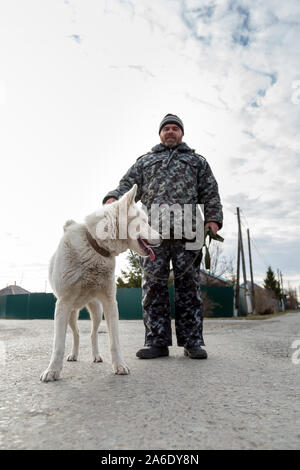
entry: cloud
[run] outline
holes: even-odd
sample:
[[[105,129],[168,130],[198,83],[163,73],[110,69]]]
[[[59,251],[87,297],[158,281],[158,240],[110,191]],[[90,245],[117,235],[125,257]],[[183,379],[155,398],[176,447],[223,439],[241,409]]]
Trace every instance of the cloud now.
[[[235,5],[234,9],[239,15],[238,23],[235,29],[232,34],[232,38],[233,42],[244,47],[248,46],[250,39],[250,34],[251,30],[250,25],[250,14],[248,9],[239,5]],[[236,3],[235,1],[231,3]]]
[[[219,96],[211,96],[212,100],[211,102],[207,100],[194,96],[189,93],[185,92],[183,92],[184,95],[186,99],[191,101],[197,104],[203,104],[210,107],[217,109],[225,109],[227,108],[226,103],[223,102],[221,106],[220,107],[220,101],[221,101]],[[216,98],[219,102],[219,104],[217,101],[216,103]]]
[[[283,245],[281,238],[277,237],[275,232],[273,236],[268,235],[268,236],[253,237],[252,244],[252,250],[255,257],[255,262],[261,264],[261,276],[263,276],[265,272],[262,268],[266,268],[269,264],[276,271],[281,266],[285,266],[284,273],[284,277],[286,281],[291,277],[291,278],[295,277],[299,279],[299,273],[300,253],[297,249],[298,244],[297,240],[287,240]],[[246,238],[244,238],[244,245],[246,242]]]
[[[210,45],[211,41],[211,33],[201,34],[200,31],[199,24],[199,20],[203,22],[203,24],[209,24],[212,17],[214,13],[215,5],[203,5],[202,7],[194,8],[188,8],[188,2],[183,1],[182,4],[180,13],[182,21],[189,31],[193,38],[197,40],[202,42],[207,45]],[[207,31],[207,29],[204,30]]]
[[[247,163],[247,159],[243,158],[233,158],[229,159],[229,165],[233,168],[239,168]]]
[[[263,232],[263,239],[267,239],[271,248],[273,242],[285,244],[286,242],[297,243],[299,238],[300,223],[298,219],[298,208],[295,204],[294,200],[287,199],[281,191],[276,191],[277,185],[273,185],[275,186],[267,191],[270,196],[271,192],[276,196],[266,198],[263,195],[252,198],[246,193],[238,193],[224,198],[223,203],[225,208],[230,211],[234,207],[239,207],[245,219],[247,226],[252,229],[256,236],[260,237]]]
[[[154,77],[153,73],[150,72],[146,67],[139,65],[129,65],[128,67],[131,69],[136,70],[149,77]]]
[[[136,11],[135,6],[133,1],[129,0],[118,0],[120,4],[125,6],[125,7],[130,9],[132,14],[134,15]]]
[[[72,34],[72,35],[68,37],[72,38],[77,44],[81,44],[82,43],[82,39],[79,34]]]
[[[5,104],[7,95],[7,86],[5,82],[5,81],[0,79],[0,106],[3,106]]]
[[[113,69],[118,69],[116,70],[125,69],[132,70],[140,72],[146,78],[154,78],[155,76],[153,73],[144,66],[142,65],[130,65],[124,66],[114,65],[110,65],[110,68]]]
[[[275,260],[281,244],[296,251],[294,241],[299,231],[300,211],[295,201],[299,200],[300,161],[299,114],[300,105],[293,102],[293,83],[300,78],[298,53],[300,8],[299,1],[259,0],[114,0],[81,2],[66,0],[62,2],[47,2],[47,9],[32,1],[16,15],[15,7],[8,2],[6,8],[7,15],[0,18],[0,40],[8,46],[1,49],[0,58],[4,65],[0,81],[5,87],[5,105],[0,108],[0,124],[3,128],[0,151],[4,157],[1,169],[10,179],[3,180],[0,189],[2,199],[9,201],[2,210],[2,223],[6,231],[19,237],[23,244],[16,249],[17,243],[10,237],[5,237],[0,260],[5,271],[5,261],[27,264],[44,261],[43,252],[50,253],[60,235],[64,219],[72,217],[83,217],[106,192],[117,185],[119,179],[134,161],[156,143],[158,122],[170,109],[184,119],[187,143],[208,159],[218,180],[225,209],[224,229],[228,234],[224,248],[234,246],[236,242],[234,211],[238,205],[243,211],[258,242]],[[41,225],[46,227],[42,245],[37,250],[38,240],[33,240]],[[20,199],[26,209],[27,218],[20,213]],[[289,264],[281,257],[282,266],[289,271]],[[36,213],[40,214],[42,221],[36,222]],[[49,196],[55,184],[55,195]],[[267,234],[269,243],[262,243]]]

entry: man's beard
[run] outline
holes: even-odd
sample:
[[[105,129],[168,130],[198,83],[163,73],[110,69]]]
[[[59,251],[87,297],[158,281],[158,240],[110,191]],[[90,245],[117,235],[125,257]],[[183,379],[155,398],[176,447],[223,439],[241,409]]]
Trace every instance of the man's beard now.
[[[170,148],[173,148],[177,146],[179,144],[175,143],[173,144],[166,145]]]
[[[173,141],[170,143],[165,142],[164,145],[170,148],[173,148],[179,145],[180,143],[181,142]]]

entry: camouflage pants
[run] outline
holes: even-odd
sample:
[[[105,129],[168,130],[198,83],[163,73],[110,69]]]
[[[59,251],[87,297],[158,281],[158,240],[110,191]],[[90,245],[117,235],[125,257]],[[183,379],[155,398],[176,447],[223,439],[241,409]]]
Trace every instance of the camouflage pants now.
[[[195,261],[196,251],[185,250],[185,240],[163,240],[162,244],[155,249],[156,259],[152,261],[148,258],[140,258],[141,266],[149,275],[143,273],[142,287],[143,291],[142,301],[143,309],[143,317],[145,328],[145,346],[167,346],[172,345],[172,338],[169,295],[168,290],[168,280],[170,269],[170,260],[172,260],[174,279],[175,328],[178,346],[191,347],[204,345],[202,334],[203,322],[203,311],[200,293],[200,265],[202,254],[201,252]]]

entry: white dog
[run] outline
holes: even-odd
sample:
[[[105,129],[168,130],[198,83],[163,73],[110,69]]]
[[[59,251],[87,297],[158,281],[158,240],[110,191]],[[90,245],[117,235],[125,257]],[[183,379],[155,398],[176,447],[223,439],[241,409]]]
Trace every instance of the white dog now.
[[[92,356],[94,362],[102,362],[98,347],[98,329],[102,316],[103,309],[108,328],[112,361],[112,367],[115,374],[129,374],[129,369],[123,358],[120,350],[118,328],[118,309],[116,300],[115,271],[115,256],[129,248],[133,250],[140,255],[155,258],[151,246],[159,245],[160,239],[159,234],[148,225],[147,216],[134,202],[137,188],[135,184],[120,200],[104,206],[99,210],[86,217],[85,224],[79,224],[73,221],[68,221],[63,228],[65,232],[55,253],[50,262],[49,275],[50,282],[57,299],[55,313],[53,350],[49,366],[42,374],[40,379],[44,382],[57,380],[62,370],[67,326],[69,324],[73,332],[73,346],[72,351],[67,358],[68,361],[76,361],[78,356],[79,342],[79,336],[77,321],[79,311],[86,305],[92,320],[91,340],[92,344]]]

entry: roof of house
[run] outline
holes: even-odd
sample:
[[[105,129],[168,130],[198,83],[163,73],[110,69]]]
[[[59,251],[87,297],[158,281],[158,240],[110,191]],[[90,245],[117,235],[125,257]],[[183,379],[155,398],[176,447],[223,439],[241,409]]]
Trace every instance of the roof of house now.
[[[5,295],[11,295],[26,294],[31,293],[25,289],[22,288],[22,287],[15,285],[10,285],[0,290],[0,296]]]
[[[210,279],[213,284],[216,285],[217,285],[217,283],[221,284],[225,284],[227,286],[231,286],[232,284],[231,282],[224,278],[220,276],[218,276],[210,272],[203,269],[200,269],[200,276],[202,276],[202,279]],[[174,279],[174,271],[172,267],[170,270],[170,279]]]
[[[264,286],[260,285],[256,283],[254,283],[254,288],[260,290],[264,290]],[[246,284],[248,289],[251,289],[251,281],[249,281],[247,280]],[[243,282],[241,285],[240,283],[240,288],[244,288],[245,284]]]
[[[231,285],[231,283],[226,279],[220,276],[218,276],[210,272],[203,269],[200,269],[200,272],[204,274],[206,276],[210,278],[212,278],[226,284]]]

